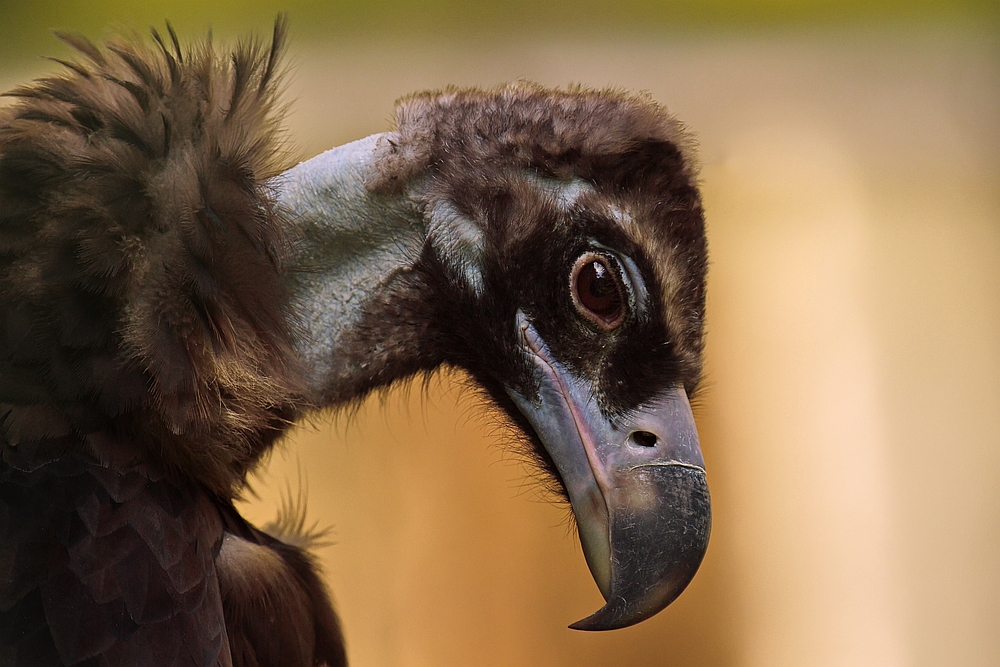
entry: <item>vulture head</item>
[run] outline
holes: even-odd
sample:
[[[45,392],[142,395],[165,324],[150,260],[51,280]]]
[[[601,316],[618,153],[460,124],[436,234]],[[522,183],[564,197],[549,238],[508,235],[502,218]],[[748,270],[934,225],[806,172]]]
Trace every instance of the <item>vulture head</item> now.
[[[527,438],[533,457],[570,502],[589,568],[608,604],[573,628],[592,630],[626,627],[660,611],[680,593],[697,570],[708,542],[710,513],[704,465],[689,402],[700,376],[706,251],[702,212],[686,136],[678,123],[648,98],[607,91],[554,91],[519,82],[496,90],[454,90],[410,96],[397,105],[397,129],[329,151],[286,172],[274,182],[300,238],[291,280],[299,334],[297,345],[311,372],[309,382],[316,405],[340,404],[400,378],[446,364],[464,369]]]
[[[704,465],[689,402],[700,378],[706,267],[704,223],[689,141],[679,123],[647,97],[578,88],[561,91],[520,83],[491,90],[454,90],[414,95],[398,103],[396,128],[329,151],[291,168],[282,156],[279,91],[284,23],[279,19],[270,46],[249,39],[222,55],[208,41],[185,49],[172,31],[148,44],[118,39],[101,48],[78,36],[62,35],[79,52],[63,72],[16,88],[0,114],[0,664],[344,666],[346,656],[335,613],[308,553],[296,540],[256,529],[232,505],[252,468],[297,418],[312,410],[348,405],[375,390],[446,365],[464,369],[523,436],[526,448],[572,507],[588,565],[608,604],[572,627],[589,630],[621,628],[653,615],[672,601],[693,577],[709,540],[710,512]]]

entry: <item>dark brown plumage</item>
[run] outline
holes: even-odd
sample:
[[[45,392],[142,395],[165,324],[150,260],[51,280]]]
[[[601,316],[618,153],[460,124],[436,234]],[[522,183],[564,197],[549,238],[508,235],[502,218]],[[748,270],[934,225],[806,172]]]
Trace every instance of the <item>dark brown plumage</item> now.
[[[118,40],[102,50],[78,36],[63,36],[82,56],[65,73],[18,88],[0,123],[0,582],[0,664],[228,665],[249,665],[294,664],[344,663],[336,620],[307,555],[249,527],[229,505],[248,471],[289,423],[300,386],[289,344],[288,298],[280,276],[288,249],[287,228],[265,181],[283,169],[278,77],[285,30],[280,20],[269,47],[251,40],[222,56],[207,42],[182,50],[171,30],[167,44],[154,32],[155,46]],[[272,589],[245,586],[241,572],[262,560],[270,566]],[[293,637],[294,650],[279,643]]]
[[[5,309],[5,388],[44,399],[50,422],[25,415],[26,406],[10,405],[4,420],[9,446],[37,434],[23,431],[28,420],[50,437],[71,436],[67,448],[118,464],[152,459],[167,469],[182,469],[221,497],[228,496],[280,428],[295,385],[284,310],[287,300],[280,278],[280,264],[287,251],[286,229],[264,181],[282,170],[275,73],[282,44],[281,26],[271,49],[248,43],[224,60],[206,43],[188,51],[115,42],[103,53],[76,36],[65,38],[87,56],[65,76],[41,80],[9,93],[17,99],[0,122],[0,205],[5,227],[0,292]]]

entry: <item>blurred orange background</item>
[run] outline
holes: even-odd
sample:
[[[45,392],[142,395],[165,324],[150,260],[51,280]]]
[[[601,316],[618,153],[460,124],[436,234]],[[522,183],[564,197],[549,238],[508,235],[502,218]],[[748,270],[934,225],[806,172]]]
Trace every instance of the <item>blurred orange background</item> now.
[[[407,93],[451,84],[489,86],[521,77],[556,86],[574,83],[648,91],[686,122],[699,139],[711,251],[706,384],[696,408],[715,506],[712,542],[701,571],[679,601],[637,628],[587,635],[564,627],[602,605],[563,509],[546,501],[488,416],[454,373],[371,400],[353,416],[321,417],[295,431],[261,472],[243,511],[255,522],[271,520],[286,488],[307,493],[309,521],[332,528],[332,544],[317,551],[344,623],[351,663],[357,667],[466,665],[874,666],[994,666],[1000,664],[1000,36],[992,3],[923,4],[923,13],[877,2],[872,17],[848,2],[842,15],[780,13],[787,3],[746,3],[742,15],[720,0],[671,22],[671,5],[630,2],[622,23],[607,8],[558,28],[559,11],[547,8],[538,24],[485,12],[482,26],[465,3],[450,16],[447,2],[433,3],[443,30],[427,20],[408,33],[406,16],[420,17],[420,4],[380,4],[344,27],[326,29],[319,3],[301,3],[302,25],[293,5],[289,132],[302,157],[390,127],[394,99]],[[20,24],[17,48],[0,49],[0,88],[52,70],[34,56],[66,52],[44,36],[45,27],[93,28],[121,20],[141,27],[172,15],[170,2],[142,8],[106,2],[96,10],[3,0]],[[177,3],[182,36],[195,37],[211,21],[223,36],[242,31],[237,9],[218,17],[192,3]],[[281,5],[256,2],[246,11],[249,25],[260,29]],[[392,30],[378,31],[379,11]]]

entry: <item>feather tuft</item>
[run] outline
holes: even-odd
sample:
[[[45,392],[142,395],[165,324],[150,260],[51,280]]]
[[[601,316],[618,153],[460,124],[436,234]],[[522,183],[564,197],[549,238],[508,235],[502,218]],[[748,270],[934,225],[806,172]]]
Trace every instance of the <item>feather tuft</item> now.
[[[288,300],[282,276],[290,245],[286,222],[267,181],[289,166],[280,126],[284,110],[279,98],[287,20],[278,18],[270,45],[251,38],[224,54],[207,40],[183,50],[171,25],[167,24],[168,43],[154,30],[148,43],[117,38],[101,48],[78,34],[56,33],[81,56],[61,63],[67,70],[13,90],[14,103],[0,113],[0,373],[27,381],[17,392],[0,383],[0,400],[25,410],[24,395],[34,396],[60,419],[41,419],[37,427],[61,436],[67,422],[78,451],[107,462],[118,460],[121,449],[174,476],[194,479],[222,497],[233,497],[251,467],[287,427],[300,395],[300,374],[290,346]],[[25,437],[20,418],[0,423],[0,448]],[[11,339],[13,322],[25,323],[32,331],[29,349]],[[59,313],[89,313],[93,321],[84,328],[76,317]]]

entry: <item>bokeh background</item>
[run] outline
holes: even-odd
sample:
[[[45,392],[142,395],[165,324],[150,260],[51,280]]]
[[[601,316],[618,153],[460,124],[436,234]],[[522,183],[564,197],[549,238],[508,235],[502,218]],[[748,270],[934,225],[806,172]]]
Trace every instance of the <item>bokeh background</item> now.
[[[301,157],[390,127],[394,100],[408,92],[451,84],[489,86],[521,77],[556,86],[577,83],[648,91],[685,121],[700,139],[711,251],[706,386],[697,409],[714,500],[714,536],[702,570],[676,604],[641,626],[599,635],[564,628],[602,604],[563,509],[547,501],[455,374],[372,401],[349,419],[318,418],[292,435],[257,478],[244,511],[258,523],[272,519],[283,492],[308,496],[309,521],[331,528],[331,544],[317,551],[342,617],[355,666],[649,665],[745,667],[1000,666],[1000,8],[995,0],[760,0],[428,2],[380,0],[124,1],[0,0],[0,89],[56,69],[40,55],[68,55],[47,29],[74,29],[100,40],[115,25],[143,30],[169,17],[184,38],[196,38],[211,26],[218,41],[253,30],[266,35],[277,11],[289,11],[292,29],[289,132]]]

